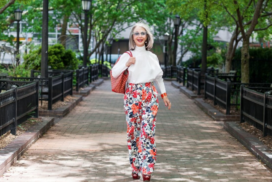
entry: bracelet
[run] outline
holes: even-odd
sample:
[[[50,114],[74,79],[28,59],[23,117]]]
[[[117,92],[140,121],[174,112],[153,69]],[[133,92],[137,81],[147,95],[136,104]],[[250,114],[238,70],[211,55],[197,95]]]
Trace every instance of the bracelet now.
[[[163,93],[162,95],[161,93],[161,98],[163,99],[166,95],[167,97],[167,93]]]

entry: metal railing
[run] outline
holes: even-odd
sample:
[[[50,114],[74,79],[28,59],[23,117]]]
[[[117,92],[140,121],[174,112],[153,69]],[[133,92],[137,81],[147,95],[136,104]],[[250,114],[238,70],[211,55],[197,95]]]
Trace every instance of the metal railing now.
[[[5,86],[1,88],[7,90],[3,93],[0,93],[0,136],[1,136],[9,131],[13,134],[16,135],[17,126],[25,121],[32,116],[38,117],[38,96],[39,92],[38,87],[38,82],[26,82],[24,83],[20,82],[16,85],[24,85],[19,87],[15,86],[17,82],[6,80],[0,80],[1,84]]]
[[[87,68],[83,68],[76,70],[76,90],[78,93],[79,89],[79,88],[83,87],[88,84],[89,84],[89,81],[90,69],[88,66]]]
[[[90,82],[94,81],[98,79],[98,64],[94,64],[90,65]]]
[[[197,90],[198,95],[200,95],[201,85],[201,75],[200,68],[196,68],[192,69],[191,68],[187,68],[187,88],[191,88],[193,90],[191,91]]]
[[[228,82],[218,79],[220,78],[210,76],[206,73],[205,77],[204,96],[205,99],[209,98],[213,100],[213,104],[215,105],[219,104],[222,107],[226,109],[226,114],[230,114],[230,110],[231,102],[230,98],[232,93],[234,94],[231,89],[233,89],[236,87],[232,87],[231,82],[227,81]],[[237,105],[237,103],[236,103],[232,105]]]
[[[181,66],[177,66],[177,80],[179,83],[183,82],[183,86],[185,86],[186,80],[186,76],[187,68],[185,68]]]
[[[246,83],[232,82],[229,80],[225,81],[220,78],[220,74],[216,77],[209,76],[207,73],[205,76],[204,98],[206,99],[208,98],[212,100],[214,105],[218,105],[225,109],[226,109],[226,114],[230,114],[230,110],[231,106],[239,106],[240,104],[240,89],[241,85],[247,87],[258,89],[268,88],[271,85],[268,83]]]
[[[64,101],[64,97],[68,95],[72,95],[73,93],[73,71],[68,71],[52,77],[51,75],[55,75],[57,74],[53,72],[48,74],[51,76],[48,78],[25,77],[8,77],[10,80],[15,81],[38,81],[39,85],[39,99],[41,102],[44,101],[48,101],[48,110],[52,110],[52,105],[59,100]],[[33,71],[33,73],[38,73],[38,71]]]
[[[102,77],[108,77],[110,72],[109,68],[105,65],[102,65]]]
[[[272,88],[270,87],[256,88],[247,88],[243,86],[241,86],[241,99],[240,108],[241,112],[240,118],[240,122],[242,122],[246,121],[254,124],[255,126],[263,131],[263,135],[266,136],[267,134],[267,129],[269,129],[271,134],[272,126],[272,99],[271,92]],[[270,93],[265,91],[268,91],[269,89]],[[259,91],[255,91],[258,90],[259,88]]]

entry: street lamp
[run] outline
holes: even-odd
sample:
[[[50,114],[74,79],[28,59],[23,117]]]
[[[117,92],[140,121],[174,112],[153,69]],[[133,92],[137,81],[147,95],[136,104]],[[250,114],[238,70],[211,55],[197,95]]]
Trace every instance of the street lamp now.
[[[16,52],[16,65],[18,66],[20,63],[20,58],[18,57],[19,55],[19,41],[20,37],[19,35],[20,29],[20,25],[19,21],[20,22],[22,18],[22,13],[23,11],[18,8],[18,9],[14,11],[15,22],[16,20],[17,22],[17,37]]]
[[[165,42],[163,51],[164,53],[164,57],[165,71],[164,75],[166,78],[167,68],[166,70],[167,62],[167,43],[169,39],[169,33],[165,33],[164,36],[164,44]]]
[[[174,54],[173,59],[174,57],[174,63],[173,65],[175,68],[176,64],[177,53],[178,41],[178,34],[180,23],[180,17],[177,15],[176,15],[174,20],[175,30],[175,39],[174,50]]]
[[[42,31],[42,50],[41,67],[41,77],[44,78],[48,78],[48,12],[49,0],[43,0],[43,12]]]
[[[175,32],[175,36],[174,49],[173,62],[173,66],[171,68],[171,78],[172,78],[174,73],[176,73],[176,68],[177,54],[178,40],[178,36],[180,21],[180,17],[177,15],[176,15],[174,20]]]
[[[88,49],[87,43],[87,39],[88,23],[88,13],[90,9],[92,1],[90,0],[82,0],[82,8],[85,14],[83,15],[85,15],[84,20],[84,26],[83,43],[84,49],[83,66],[86,67],[87,65]]]
[[[110,67],[111,65],[111,58],[112,50],[113,38],[109,38],[109,42],[110,50],[110,58],[109,63],[110,61]]]

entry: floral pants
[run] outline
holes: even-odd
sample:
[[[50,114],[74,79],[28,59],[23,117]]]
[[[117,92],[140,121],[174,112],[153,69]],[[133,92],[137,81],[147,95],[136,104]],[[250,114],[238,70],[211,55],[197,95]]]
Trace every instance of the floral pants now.
[[[126,115],[127,129],[127,142],[129,153],[129,159],[133,172],[142,172],[142,174],[150,174],[154,171],[154,167],[156,160],[156,151],[155,139],[156,117],[159,105],[158,98],[157,99],[158,94],[156,89],[153,83],[148,83],[134,84],[130,83],[128,87],[124,96],[124,106]]]

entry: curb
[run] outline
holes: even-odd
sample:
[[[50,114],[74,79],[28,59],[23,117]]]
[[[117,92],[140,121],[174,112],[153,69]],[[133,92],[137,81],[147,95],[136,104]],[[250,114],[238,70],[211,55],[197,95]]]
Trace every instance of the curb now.
[[[202,97],[201,95],[197,95],[190,90],[185,87],[186,86],[182,86],[179,88],[181,92],[187,96],[188,98],[193,99],[197,98]]]
[[[27,131],[18,137],[10,143],[4,148],[0,150],[0,176],[2,176],[14,162],[16,162],[31,145],[39,138],[50,129],[50,127],[54,125],[54,118],[42,118],[43,122],[38,123],[31,128]]]
[[[254,136],[252,134],[248,133],[241,129],[241,127],[236,123],[232,122],[228,123],[229,122],[224,122],[224,129],[240,142],[242,144],[253,154],[264,163],[267,164],[265,165],[271,169],[272,169],[272,150],[267,147]]]
[[[176,88],[179,88],[183,86],[181,85],[176,81],[171,81],[171,85]]]
[[[56,110],[39,110],[39,116],[52,117],[63,117],[67,115],[79,102],[83,100],[83,96],[79,95],[74,95],[75,97],[79,97],[75,101],[70,103],[69,105],[55,109]]]
[[[101,85],[104,81],[104,79],[99,79],[91,83],[94,85],[97,86]]]
[[[83,87],[83,89],[78,91],[78,92],[74,90],[73,93],[73,94],[80,95],[84,96],[84,97],[89,95],[93,89],[94,90],[96,87],[96,86],[92,84],[89,85],[85,87]]]
[[[213,120],[218,121],[239,121],[240,119],[240,115],[227,115],[222,113],[209,104],[205,102],[204,101],[202,98],[196,98],[194,101],[195,104],[202,110],[212,118]]]

